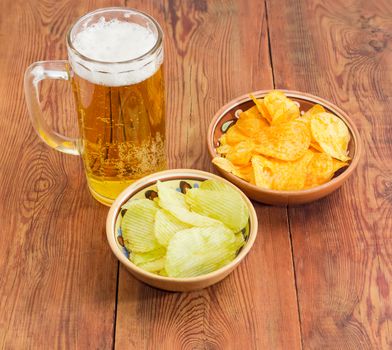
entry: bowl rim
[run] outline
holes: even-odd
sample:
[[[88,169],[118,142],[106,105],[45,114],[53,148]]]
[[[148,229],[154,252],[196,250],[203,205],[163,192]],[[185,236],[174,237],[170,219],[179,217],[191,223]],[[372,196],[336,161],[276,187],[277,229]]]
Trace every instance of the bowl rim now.
[[[258,231],[258,221],[256,212],[253,205],[247,196],[236,186],[229,181],[215,174],[203,171],[192,169],[172,169],[151,174],[136,181],[124,190],[116,199],[110,208],[106,222],[106,233],[108,242],[112,251],[119,261],[129,268],[145,278],[165,282],[176,283],[180,282],[191,283],[203,281],[207,279],[211,279],[218,276],[227,271],[229,271],[242,261],[250,251],[255,241]],[[249,233],[248,240],[239,253],[230,263],[212,272],[202,275],[194,277],[182,278],[169,277],[157,275],[142,269],[127,259],[117,245],[115,227],[118,215],[120,214],[122,205],[137,193],[154,184],[158,180],[163,178],[167,181],[182,179],[186,179],[187,177],[196,180],[216,179],[222,181],[230,186],[240,193],[247,205],[249,210]]]
[[[287,190],[289,191],[266,189],[252,184],[222,169],[218,168],[214,165],[215,168],[224,173],[226,177],[234,181],[257,192],[280,196],[293,196],[311,194],[317,193],[336,184],[344,181],[350,176],[357,166],[362,153],[362,142],[358,130],[353,122],[343,110],[332,103],[324,99],[314,95],[294,90],[278,89],[271,89],[269,90],[259,90],[245,94],[233,99],[220,108],[213,117],[209,125],[207,136],[207,143],[209,154],[212,160],[216,155],[213,139],[215,130],[219,122],[227,112],[245,102],[251,101],[250,94],[257,98],[263,97],[268,93],[274,90],[282,91],[288,97],[292,97],[297,99],[319,104],[336,113],[338,118],[342,119],[351,133],[354,144],[354,156],[351,160],[348,167],[340,174],[336,177],[321,185],[307,189],[299,190]]]

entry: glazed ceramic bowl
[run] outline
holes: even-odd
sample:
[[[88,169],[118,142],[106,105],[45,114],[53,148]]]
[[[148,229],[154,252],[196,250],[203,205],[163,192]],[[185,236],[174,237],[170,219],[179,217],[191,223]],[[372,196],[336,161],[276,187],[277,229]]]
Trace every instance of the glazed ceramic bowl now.
[[[143,178],[134,183],[123,191],[118,197],[112,205],[108,215],[106,224],[107,238],[110,246],[113,252],[118,259],[129,271],[136,278],[154,287],[170,291],[188,291],[200,289],[207,287],[220,281],[232,272],[245,257],[249,252],[253,245],[257,234],[258,222],[255,210],[248,198],[236,187],[226,180],[216,175],[206,172],[189,169],[179,169],[160,172]],[[174,188],[178,187],[181,180],[188,182],[193,187],[197,187],[203,181],[209,179],[214,179],[225,182],[239,192],[248,207],[250,215],[248,225],[246,229],[248,232],[245,245],[241,249],[235,259],[223,267],[213,272],[201,276],[189,278],[175,278],[160,276],[146,271],[133,264],[128,258],[128,251],[123,247],[122,236],[120,226],[122,217],[121,212],[122,205],[132,198],[145,198],[146,191],[156,188],[156,182],[159,180],[163,182],[170,182]]]
[[[348,128],[351,136],[351,140],[348,147],[349,155],[352,159],[348,167],[339,170],[331,180],[326,183],[316,187],[304,190],[290,191],[283,191],[264,189],[251,184],[228,172],[216,167],[220,174],[237,186],[250,198],[262,203],[274,205],[297,205],[312,202],[328,195],[340,187],[353,173],[358,163],[361,153],[361,143],[359,134],[357,129],[353,122],[344,111],[333,104],[321,98],[305,93],[295,91],[281,90],[289,98],[298,103],[301,112],[306,111],[316,104],[322,105],[328,111],[334,114],[344,121]],[[255,105],[248,93],[231,101],[221,108],[214,116],[210,124],[207,138],[208,148],[211,158],[217,156],[216,148],[219,146],[219,139],[237,119],[240,111],[244,111]],[[265,90],[252,93],[257,98],[262,98],[270,91]]]

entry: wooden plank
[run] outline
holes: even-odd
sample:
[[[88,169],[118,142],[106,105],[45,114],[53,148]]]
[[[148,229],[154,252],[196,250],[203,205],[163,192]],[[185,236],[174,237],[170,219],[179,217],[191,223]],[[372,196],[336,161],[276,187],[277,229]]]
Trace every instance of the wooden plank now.
[[[253,249],[243,264],[231,275],[219,284],[204,290],[191,293],[169,293],[150,288],[131,277],[125,269],[120,268],[120,277],[115,341],[117,349],[284,349],[300,349],[300,336],[298,314],[287,222],[286,209],[256,205],[260,222],[259,235]],[[168,142],[171,167],[186,167],[212,170],[206,148],[206,131],[213,114],[226,102],[239,95],[253,90],[272,87],[272,80],[268,49],[266,20],[263,5],[254,1],[199,1],[165,2],[162,6],[153,1],[139,2],[129,1],[128,6],[137,7],[153,15],[162,24],[166,37],[166,57]]]
[[[360,1],[308,1],[271,0],[267,3],[275,82],[278,87],[310,92],[330,100],[348,112],[356,122],[363,140],[365,152],[356,173],[342,189],[325,199],[315,203],[289,210],[298,292],[303,344],[305,349],[390,349],[392,345],[392,300],[390,287],[392,280],[392,199],[391,195],[392,159],[390,107],[392,94],[392,52],[391,48],[392,28],[392,3],[386,0],[374,2]]]
[[[52,349],[56,348],[107,349],[112,348],[116,291],[117,264],[108,247],[104,230],[107,208],[94,201],[88,192],[80,160],[76,157],[67,156],[52,150],[41,142],[33,131],[25,105],[22,86],[24,70],[33,61],[45,59],[62,59],[66,58],[65,37],[67,29],[76,18],[94,8],[119,3],[115,1],[92,1],[88,2],[70,1],[58,3],[10,0],[0,2],[0,37],[3,44],[0,53],[0,159],[0,205],[2,238],[0,244],[0,349]],[[60,113],[65,107],[69,113],[69,106],[61,93],[67,91],[64,85],[51,85],[48,107],[57,118],[53,124],[61,131],[70,129],[68,114]]]

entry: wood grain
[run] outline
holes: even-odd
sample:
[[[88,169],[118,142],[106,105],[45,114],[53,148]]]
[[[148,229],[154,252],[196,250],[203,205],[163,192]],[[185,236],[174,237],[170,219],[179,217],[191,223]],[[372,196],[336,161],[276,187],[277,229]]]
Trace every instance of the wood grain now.
[[[34,61],[45,59],[62,59],[66,58],[65,41],[66,30],[77,17],[94,8],[117,3],[105,1],[76,2],[20,1],[0,1],[0,38],[2,45],[0,52],[0,135],[0,211],[1,215],[0,294],[0,349],[53,349],[58,348],[107,349],[112,347],[114,322],[117,269],[118,264],[107,247],[104,225],[107,209],[93,200],[88,193],[80,160],[76,157],[67,156],[51,150],[39,140],[32,128],[25,106],[22,83],[25,68]],[[67,106],[62,99],[63,85],[49,90],[49,108],[55,118],[53,124],[59,131],[70,130],[69,115],[60,112]]]
[[[191,293],[168,293],[151,288],[137,281],[118,265],[106,242],[104,227],[107,209],[93,200],[88,192],[80,159],[55,152],[41,142],[32,129],[24,102],[22,79],[25,68],[34,60],[66,58],[65,32],[77,17],[96,8],[124,4],[124,0],[56,1],[33,1],[5,0],[0,2],[0,155],[0,213],[1,217],[0,292],[0,349],[8,349],[220,349],[392,349],[392,267],[392,152],[390,110],[392,99],[392,4],[387,0],[372,2],[361,0],[313,1],[287,0],[243,1],[169,0],[125,1],[126,6],[141,9],[158,19],[165,32],[165,63],[167,94],[168,153],[171,168],[184,167],[212,170],[206,149],[205,138],[209,122],[216,110],[232,98],[253,90],[276,87],[303,90],[331,100],[348,112],[356,122],[363,138],[365,153],[355,176],[338,192],[316,203],[289,209],[256,205],[260,226],[255,246],[244,262],[224,281],[207,289]],[[67,84],[50,83],[43,85],[44,109],[54,128],[62,133],[76,134],[75,116],[69,117],[73,108]]]
[[[300,333],[286,209],[255,205],[260,222],[259,235],[252,251],[236,271],[222,282],[205,290],[189,293],[168,293],[151,288],[135,280],[121,267],[120,274],[116,330],[116,349],[300,349]],[[166,37],[167,113],[170,163],[172,167],[186,167],[212,170],[206,147],[206,134],[208,125],[213,115],[222,105],[238,95],[254,90],[272,87],[272,78],[268,52],[267,31],[264,7],[253,1],[176,1],[169,1],[159,5],[153,1],[140,2],[128,1],[128,7],[136,7],[153,15],[163,27]],[[247,20],[249,12],[253,14],[251,22]]]
[[[307,91],[333,101],[351,115],[359,127],[365,148],[365,153],[355,176],[338,192],[319,202],[289,210],[289,215],[299,299],[303,349],[392,349],[392,297],[390,288],[392,279],[392,198],[391,194],[392,168],[392,154],[390,109],[392,93],[392,3],[387,1],[368,2],[364,1],[280,1],[268,1],[268,14],[275,81],[278,87]]]

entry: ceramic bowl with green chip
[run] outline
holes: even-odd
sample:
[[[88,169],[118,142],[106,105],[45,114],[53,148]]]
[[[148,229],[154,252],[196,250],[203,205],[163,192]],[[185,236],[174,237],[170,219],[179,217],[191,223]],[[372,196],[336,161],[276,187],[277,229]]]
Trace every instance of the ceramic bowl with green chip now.
[[[134,183],[122,192],[112,205],[108,215],[106,224],[107,238],[110,246],[113,252],[118,259],[128,270],[134,277],[143,282],[154,287],[170,291],[190,291],[205,288],[219,282],[231,273],[245,257],[249,252],[253,245],[257,234],[258,224],[256,212],[250,200],[236,187],[226,180],[216,175],[206,172],[190,169],[178,169],[159,172],[143,178]],[[157,181],[164,183],[168,186],[180,192],[184,183],[190,188],[198,189],[204,181],[212,179],[221,182],[238,192],[246,206],[249,212],[249,218],[247,223],[242,232],[245,242],[241,248],[237,251],[235,258],[225,265],[214,271],[194,277],[168,277],[147,271],[136,265],[130,259],[130,253],[125,246],[122,229],[122,221],[126,211],[123,206],[133,200],[151,198],[151,194],[156,193],[157,187]]]

